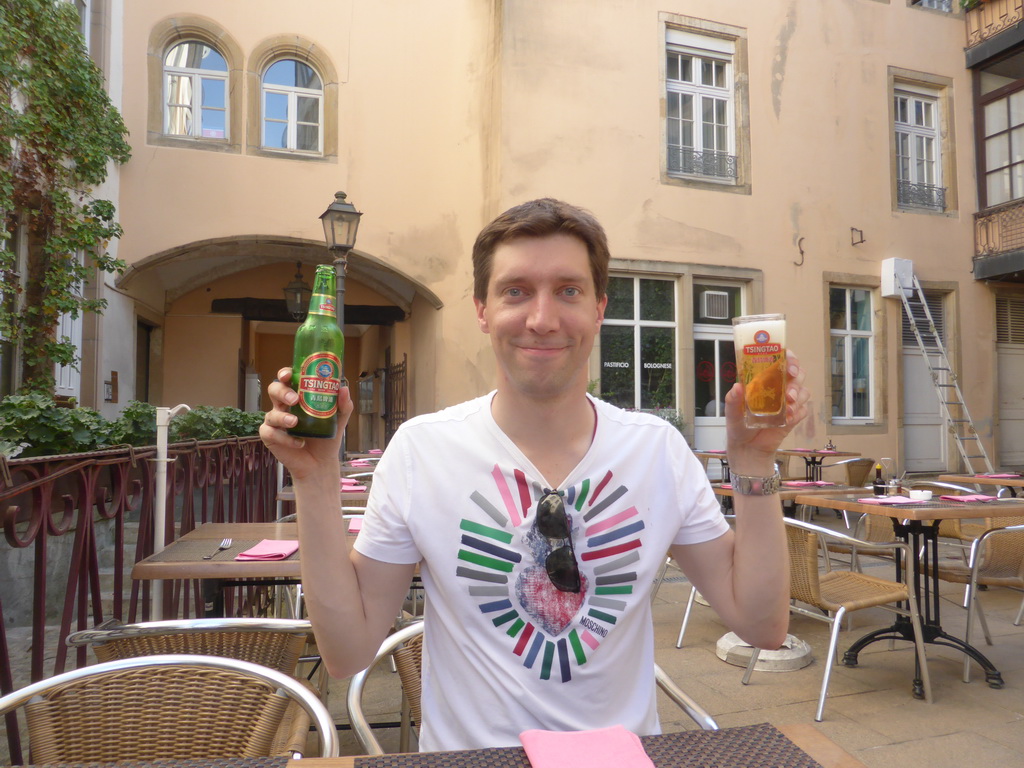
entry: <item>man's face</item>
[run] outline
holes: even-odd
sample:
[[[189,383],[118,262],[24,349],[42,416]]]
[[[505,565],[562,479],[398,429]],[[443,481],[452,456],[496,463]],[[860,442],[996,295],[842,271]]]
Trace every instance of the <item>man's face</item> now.
[[[490,335],[498,365],[499,389],[509,388],[529,397],[549,399],[577,388],[585,393],[588,376],[588,360],[603,319],[607,297],[597,298],[586,246],[577,238],[561,234],[540,238],[524,238],[501,244],[494,252],[486,302],[475,301],[480,329]]]

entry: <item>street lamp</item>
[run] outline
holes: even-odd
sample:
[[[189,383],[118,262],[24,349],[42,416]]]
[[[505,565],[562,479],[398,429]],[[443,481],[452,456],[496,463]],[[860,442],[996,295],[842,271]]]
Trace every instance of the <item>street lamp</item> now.
[[[312,290],[308,283],[304,281],[301,269],[301,262],[296,262],[297,270],[294,278],[283,290],[288,311],[295,320],[303,320],[307,314],[309,302]]]
[[[326,243],[331,253],[336,274],[336,312],[339,326],[344,330],[344,295],[348,253],[354,246],[360,218],[362,213],[346,200],[346,193],[340,191],[335,194],[335,200],[320,217],[323,225]]]

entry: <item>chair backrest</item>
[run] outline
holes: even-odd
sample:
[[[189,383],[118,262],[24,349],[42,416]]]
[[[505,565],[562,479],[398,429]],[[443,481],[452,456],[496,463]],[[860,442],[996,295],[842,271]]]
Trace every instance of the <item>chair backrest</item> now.
[[[158,759],[206,759],[226,757],[253,757],[270,755],[276,733],[292,702],[297,702],[311,718],[320,737],[322,755],[334,757],[340,753],[332,717],[314,692],[292,677],[260,665],[229,658],[187,654],[169,654],[118,660],[77,669],[33,684],[0,698],[0,715],[23,707],[34,761],[39,764],[142,761]]]
[[[1024,577],[1024,530],[1018,529],[984,537],[979,572],[986,580],[1004,579],[1014,582],[1020,582]],[[999,528],[1006,528],[1024,525],[1024,517],[1009,517],[1007,518],[994,518],[1000,522]]]
[[[876,460],[869,458],[862,457],[849,460],[845,465],[847,476],[847,485],[854,487],[862,487],[866,485],[870,473],[876,464]]]
[[[791,520],[787,519],[786,531],[787,543],[790,565],[790,598],[811,605],[817,605],[821,602],[820,597],[819,564],[818,554],[820,545],[817,534],[795,525],[788,525]]]
[[[312,627],[308,621],[279,619],[239,618],[221,619],[204,619],[156,621],[125,625],[115,620],[107,621],[93,629],[72,633],[65,641],[70,646],[90,645],[100,662],[134,657],[173,653],[198,654],[238,659],[263,665],[287,674],[293,674],[307,642],[312,636]]]

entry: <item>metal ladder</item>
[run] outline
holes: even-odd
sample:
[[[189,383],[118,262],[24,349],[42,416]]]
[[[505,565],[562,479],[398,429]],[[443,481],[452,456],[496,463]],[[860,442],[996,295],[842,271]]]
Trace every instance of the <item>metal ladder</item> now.
[[[896,280],[901,289],[900,294],[904,310],[929,370],[942,410],[948,431],[954,439],[967,472],[973,474],[993,471],[993,466],[977,433],[957,381],[957,375],[951,365],[941,338],[938,333],[925,296],[916,275],[911,274],[912,286],[904,285],[901,277],[897,273]],[[915,317],[915,306],[919,308],[919,315],[923,314],[927,321],[926,329]],[[912,291],[913,302],[907,292]]]

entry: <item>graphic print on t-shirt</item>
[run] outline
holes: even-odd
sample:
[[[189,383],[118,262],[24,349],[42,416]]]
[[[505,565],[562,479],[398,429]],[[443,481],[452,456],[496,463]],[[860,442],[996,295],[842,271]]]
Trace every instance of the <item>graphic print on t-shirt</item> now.
[[[538,483],[530,483],[521,469],[503,470],[497,463],[492,470],[493,486],[473,491],[469,496],[479,513],[462,519],[457,574],[464,581],[471,596],[479,599],[480,610],[490,618],[496,631],[509,637],[509,652],[521,657],[524,667],[536,670],[542,680],[570,681],[573,666],[581,666],[611,632],[630,601],[647,598],[646,594],[636,594],[643,522],[636,507],[629,504],[626,486],[614,486],[610,469],[593,484],[590,477],[562,492],[582,581],[580,593],[561,592],[552,585],[543,564],[554,544],[534,529],[535,506],[544,491]]]

